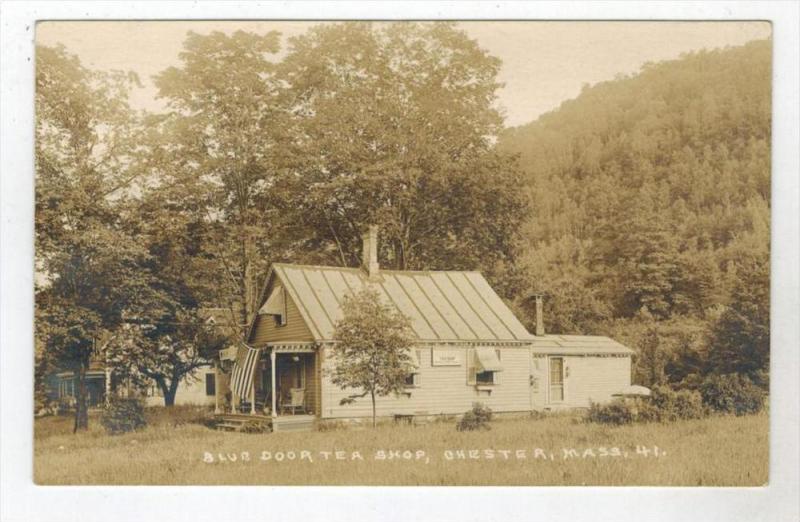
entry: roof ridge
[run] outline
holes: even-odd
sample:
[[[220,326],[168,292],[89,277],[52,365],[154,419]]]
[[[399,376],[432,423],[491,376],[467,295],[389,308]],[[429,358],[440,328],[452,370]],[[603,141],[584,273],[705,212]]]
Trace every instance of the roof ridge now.
[[[353,267],[345,267],[326,265],[319,265],[299,264],[295,263],[273,262],[272,266],[299,268],[325,269],[342,270],[357,271],[361,271],[361,268]]]
[[[318,269],[337,270],[342,270],[358,272],[365,272],[361,267],[348,267],[328,265],[316,265],[295,263],[279,262],[274,262],[271,266],[276,266],[296,268]],[[473,273],[483,275],[481,271],[477,270],[433,270],[429,269],[417,270],[407,270],[385,269],[379,269],[378,276],[382,273],[393,274],[418,274],[441,273]]]

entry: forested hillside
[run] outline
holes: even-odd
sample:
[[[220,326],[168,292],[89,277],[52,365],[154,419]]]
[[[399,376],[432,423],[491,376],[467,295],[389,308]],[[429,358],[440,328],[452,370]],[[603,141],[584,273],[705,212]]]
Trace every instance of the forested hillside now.
[[[637,380],[645,384],[682,380],[690,373],[744,371],[759,380],[768,364],[771,78],[771,41],[756,41],[742,47],[689,54],[677,60],[645,65],[638,74],[584,88],[582,94],[532,123],[506,131],[499,139],[500,150],[517,154],[534,204],[523,234],[522,254],[516,271],[520,278],[517,306],[525,313],[529,292],[544,291],[547,296],[546,326],[552,331],[571,333],[608,333],[640,349]]]

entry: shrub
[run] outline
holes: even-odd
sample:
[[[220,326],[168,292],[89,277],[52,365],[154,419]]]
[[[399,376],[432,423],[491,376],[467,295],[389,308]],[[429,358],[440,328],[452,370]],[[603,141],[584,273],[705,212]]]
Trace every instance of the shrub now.
[[[699,390],[704,378],[701,374],[697,373],[690,373],[684,377],[681,381],[674,385],[678,389]]]
[[[628,424],[632,423],[635,417],[635,407],[634,400],[615,399],[607,404],[596,403],[592,402],[587,412],[585,419],[589,422],[618,425]]]
[[[492,410],[479,403],[474,403],[472,409],[466,412],[456,425],[457,431],[465,431],[486,430],[490,429],[489,423],[492,417]]]
[[[107,432],[113,435],[123,433],[130,432],[143,427],[147,424],[144,413],[144,405],[142,400],[137,398],[113,398],[110,403],[103,411],[101,418],[101,423]]]
[[[661,413],[657,406],[648,398],[638,398],[633,400],[634,414],[634,420],[637,422],[657,422],[661,421]]]
[[[647,397],[627,398],[619,398],[605,404],[592,403],[585,417],[585,421],[604,424],[620,425],[643,422],[667,422],[682,419],[691,419],[704,417],[707,412],[699,392],[688,390],[674,391],[667,387],[659,386],[653,389],[651,396]]]
[[[692,419],[704,417],[707,413],[700,393],[693,390],[683,390],[675,391],[668,387],[664,386],[657,386],[652,391],[649,401],[655,408],[659,421],[673,421],[681,419]]]
[[[733,413],[737,416],[761,411],[764,407],[765,399],[765,393],[747,377],[739,374],[728,374],[720,375],[712,374],[705,379],[700,389],[704,403],[714,411],[722,413]]]

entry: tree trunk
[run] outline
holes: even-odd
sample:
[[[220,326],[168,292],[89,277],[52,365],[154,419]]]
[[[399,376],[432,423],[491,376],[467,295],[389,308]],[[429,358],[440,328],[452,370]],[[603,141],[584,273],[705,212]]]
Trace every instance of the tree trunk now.
[[[240,283],[240,294],[239,296],[241,309],[240,310],[241,338],[244,340],[250,318],[250,311],[251,305],[250,301],[251,293],[251,265],[248,258],[248,253],[246,237],[244,231],[244,225],[240,231],[240,238],[241,242],[240,247],[240,259],[242,270],[242,279]]]
[[[174,392],[169,389],[168,390],[164,392],[164,399],[165,407],[173,407],[175,402],[175,392]]]
[[[160,378],[155,380],[161,390],[164,400],[165,407],[170,407],[174,406],[175,400],[179,379],[173,379],[168,386],[164,378]]]
[[[75,415],[73,433],[77,433],[78,430],[88,430],[88,406],[86,400],[86,392],[85,385],[86,369],[89,364],[85,361],[81,361],[77,374],[78,378],[78,385],[76,391],[76,396]]]
[[[244,326],[244,332],[246,332],[247,327],[251,322],[255,306],[257,306],[255,302],[257,298],[252,264],[247,258],[247,249],[245,245],[242,250],[244,266],[243,306],[244,304],[242,317]]]
[[[376,403],[375,392],[371,390],[372,412],[372,425],[374,429],[376,426]]]

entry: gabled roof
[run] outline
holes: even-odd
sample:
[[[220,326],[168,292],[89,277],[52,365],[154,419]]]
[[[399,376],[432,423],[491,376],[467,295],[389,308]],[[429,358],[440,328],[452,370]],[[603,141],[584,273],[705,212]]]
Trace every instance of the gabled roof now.
[[[345,297],[367,286],[375,288],[385,303],[407,316],[418,339],[422,341],[529,341],[533,338],[479,272],[439,271],[397,271],[383,270],[372,280],[362,269],[354,268],[274,264],[271,277],[279,277],[313,335],[316,341],[333,340],[334,325],[342,318],[342,303]]]
[[[550,355],[628,355],[636,352],[610,338],[602,336],[564,335],[545,335],[543,336],[534,336],[531,341],[535,353]]]

